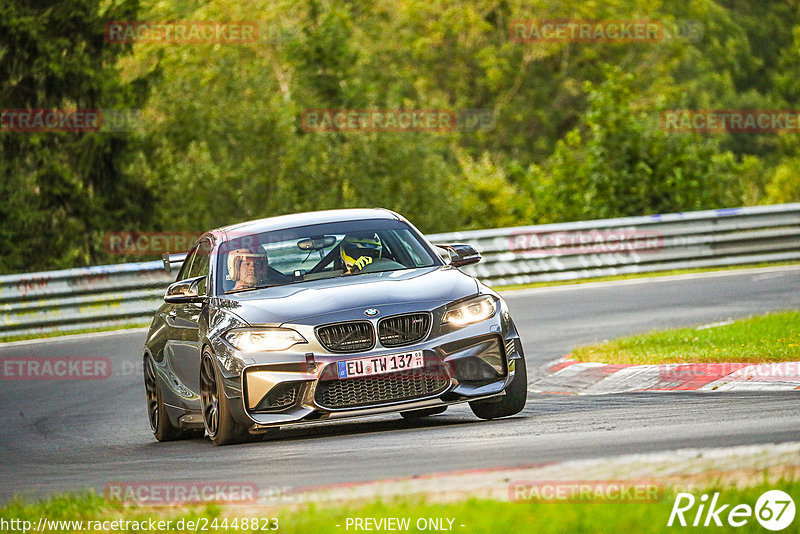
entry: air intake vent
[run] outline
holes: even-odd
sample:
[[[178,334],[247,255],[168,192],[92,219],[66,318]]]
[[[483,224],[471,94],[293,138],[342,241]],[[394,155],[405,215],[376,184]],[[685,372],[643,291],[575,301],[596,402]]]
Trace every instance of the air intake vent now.
[[[374,330],[372,324],[366,321],[358,321],[360,322],[341,323],[319,327],[317,330],[317,336],[320,342],[328,351],[338,353],[357,352],[371,349],[375,343]]]
[[[514,338],[510,340],[506,341],[505,346],[506,354],[507,356],[514,353],[516,350]]]
[[[289,407],[295,404],[297,400],[299,390],[301,386],[301,382],[288,382],[276,385],[261,401],[255,409],[256,412],[281,410]]]

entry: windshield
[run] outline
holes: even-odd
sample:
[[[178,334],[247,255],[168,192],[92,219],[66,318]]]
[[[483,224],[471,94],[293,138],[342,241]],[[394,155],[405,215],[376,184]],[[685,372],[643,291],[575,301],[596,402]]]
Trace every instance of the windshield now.
[[[435,266],[440,264],[411,228],[404,221],[377,219],[373,220],[328,223],[247,235],[237,235],[221,245],[218,260],[218,272],[223,274],[217,278],[221,294],[329,278],[357,276],[364,274]]]

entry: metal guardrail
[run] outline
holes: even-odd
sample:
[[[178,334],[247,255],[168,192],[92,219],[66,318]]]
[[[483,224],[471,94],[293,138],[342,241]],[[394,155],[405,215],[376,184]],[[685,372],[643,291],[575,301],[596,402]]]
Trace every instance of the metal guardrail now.
[[[481,263],[461,268],[492,286],[499,286],[690,268],[800,260],[800,203],[702,211],[427,235],[432,243],[466,242],[475,246],[483,255]],[[63,331],[149,322],[160,303],[165,289],[176,275],[166,273],[161,260],[15,275],[0,276],[0,306],[3,316],[0,326],[0,336]]]

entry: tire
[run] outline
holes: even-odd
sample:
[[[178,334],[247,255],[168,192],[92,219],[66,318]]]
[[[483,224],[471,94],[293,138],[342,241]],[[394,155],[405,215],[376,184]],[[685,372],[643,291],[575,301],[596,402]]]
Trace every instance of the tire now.
[[[400,415],[405,419],[416,419],[420,418],[439,414],[443,413],[447,410],[447,406],[442,406],[431,408],[400,412]]]
[[[221,376],[214,363],[212,355],[206,350],[203,354],[201,365],[200,378],[201,405],[204,424],[206,432],[214,444],[218,446],[243,442],[248,436],[247,429],[237,423],[231,413],[229,401],[224,392]]]
[[[524,356],[519,359],[515,360],[515,374],[510,385],[506,389],[506,395],[501,397],[499,401],[478,401],[469,403],[471,409],[477,417],[488,420],[497,418],[510,416],[518,413],[524,408],[527,397],[527,374]]]
[[[173,426],[169,419],[163,400],[161,389],[158,384],[157,376],[154,362],[150,356],[145,356],[143,366],[148,415],[151,430],[157,441],[161,442],[177,440],[186,437],[180,428]]]

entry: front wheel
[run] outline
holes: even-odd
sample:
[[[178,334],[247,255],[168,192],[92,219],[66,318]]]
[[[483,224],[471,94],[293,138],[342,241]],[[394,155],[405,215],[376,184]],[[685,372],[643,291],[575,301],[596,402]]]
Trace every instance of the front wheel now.
[[[233,419],[230,408],[230,402],[225,394],[221,376],[216,368],[211,353],[206,350],[203,354],[201,366],[200,379],[201,404],[205,430],[215,445],[224,445],[242,442],[247,436],[247,431]]]
[[[482,419],[492,419],[510,416],[518,413],[524,408],[527,397],[527,375],[525,359],[522,357],[515,361],[515,374],[510,385],[506,388],[506,395],[501,397],[499,401],[492,400],[488,401],[477,401],[469,403],[471,409],[476,416]]]

